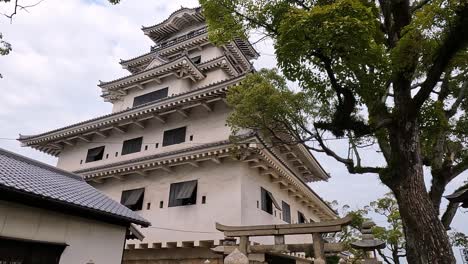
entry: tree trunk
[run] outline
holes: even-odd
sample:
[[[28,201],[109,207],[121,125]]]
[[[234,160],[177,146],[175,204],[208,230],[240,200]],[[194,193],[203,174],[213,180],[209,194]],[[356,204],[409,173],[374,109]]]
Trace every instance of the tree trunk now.
[[[399,125],[391,132],[390,139],[392,147],[392,156],[393,163],[389,172],[391,176],[382,174],[381,179],[392,189],[398,202],[401,217],[405,233],[407,245],[407,255],[408,263],[415,264],[454,264],[455,260],[447,234],[441,222],[425,187],[419,141],[419,131],[417,121],[413,120],[400,120]]]

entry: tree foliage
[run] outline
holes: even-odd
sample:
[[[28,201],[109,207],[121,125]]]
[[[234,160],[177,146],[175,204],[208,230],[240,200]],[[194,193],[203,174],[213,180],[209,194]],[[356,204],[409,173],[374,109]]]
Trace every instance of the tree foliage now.
[[[241,84],[229,92],[228,101],[235,109],[228,121],[234,132],[247,128],[259,131],[272,140],[273,145],[303,143],[311,150],[325,153],[345,165],[351,174],[377,173],[383,183],[394,192],[399,206],[405,233],[408,239],[408,255],[411,263],[452,263],[454,259],[447,236],[441,227],[450,228],[451,218],[442,216],[443,223],[437,218],[446,185],[464,172],[468,166],[467,134],[468,128],[467,106],[468,80],[468,5],[467,1],[447,0],[394,1],[378,0],[201,0],[208,23],[210,39],[220,45],[238,36],[245,37],[253,30],[260,32],[273,40],[279,70],[261,70],[246,77]],[[360,154],[360,149],[374,143],[378,146],[377,154],[386,162],[380,166],[367,166]],[[348,138],[350,155],[342,156],[328,145],[325,137]],[[430,190],[425,188],[423,166],[430,166],[432,179]],[[299,83],[299,91],[288,90],[287,80]],[[421,255],[416,248],[428,254]]]

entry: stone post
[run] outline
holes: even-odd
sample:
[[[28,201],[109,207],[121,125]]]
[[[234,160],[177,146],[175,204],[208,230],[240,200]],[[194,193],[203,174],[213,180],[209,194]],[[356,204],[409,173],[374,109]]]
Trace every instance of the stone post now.
[[[224,259],[224,264],[249,264],[249,260],[246,255],[245,255],[236,248],[235,250]]]
[[[324,242],[321,233],[314,233],[312,234],[313,238],[313,242],[314,256],[314,264],[324,264],[326,263],[325,259],[324,246]]]

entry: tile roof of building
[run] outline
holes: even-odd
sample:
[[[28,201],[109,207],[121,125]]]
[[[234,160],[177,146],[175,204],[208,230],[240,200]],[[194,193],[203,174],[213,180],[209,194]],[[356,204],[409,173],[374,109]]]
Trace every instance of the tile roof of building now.
[[[5,150],[0,148],[0,191],[2,194],[2,200],[4,194],[11,193],[18,195],[35,199],[38,203],[58,205],[62,208],[66,208],[80,213],[81,217],[98,217],[106,221],[122,223],[135,223],[144,226],[150,226],[149,222],[137,214],[126,207],[108,197],[104,194],[85,182],[80,176],[57,168],[28,158]]]

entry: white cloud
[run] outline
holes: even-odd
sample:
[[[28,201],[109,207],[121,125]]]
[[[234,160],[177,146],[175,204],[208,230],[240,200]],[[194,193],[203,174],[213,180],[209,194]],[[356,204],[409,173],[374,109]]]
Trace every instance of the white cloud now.
[[[152,43],[140,30],[142,25],[152,25],[166,18],[169,14],[183,6],[191,7],[198,6],[197,1],[187,0],[182,1],[124,0],[120,5],[112,6],[105,1],[55,0],[46,0],[39,5],[30,9],[30,13],[20,12],[11,25],[7,19],[0,20],[4,36],[13,46],[12,54],[0,58],[0,72],[5,76],[0,81],[0,137],[16,138],[19,133],[34,134],[70,124],[110,112],[111,104],[103,102],[99,95],[98,80],[111,80],[128,73],[118,65],[119,59],[127,59],[148,52]],[[374,175],[349,175],[342,165],[323,155],[316,155],[326,170],[332,174],[332,179],[326,183],[316,183],[311,186],[328,200],[338,199],[342,204],[349,204],[353,208],[364,205],[388,191]],[[1,147],[50,163],[55,163],[55,159],[30,149],[20,147],[16,141],[8,140],[0,140]],[[257,68],[275,66],[274,52],[271,41],[261,41],[256,46],[262,56],[255,64]],[[457,229],[468,231],[468,227],[462,223],[467,216],[459,213],[454,224]],[[334,144],[343,150],[348,146]],[[453,190],[456,186],[451,184],[449,189]],[[254,36],[253,40],[259,39]]]

